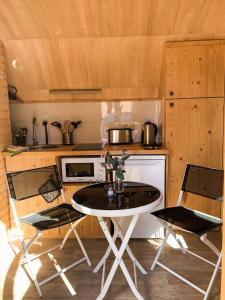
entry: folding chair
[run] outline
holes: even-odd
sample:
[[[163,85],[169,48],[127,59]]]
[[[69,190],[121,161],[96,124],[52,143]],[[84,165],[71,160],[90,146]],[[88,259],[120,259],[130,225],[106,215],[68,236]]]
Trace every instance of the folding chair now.
[[[223,170],[209,168],[187,164],[185,173],[180,193],[178,199],[177,207],[172,207],[153,212],[152,214],[159,220],[166,229],[167,233],[160,247],[152,265],[150,270],[154,270],[156,264],[163,268],[194,288],[204,295],[204,300],[208,298],[211,289],[220,266],[222,257],[222,251],[219,251],[207,238],[207,233],[214,229],[222,226],[222,220],[213,216],[181,206],[182,199],[185,192],[195,194],[219,201],[223,201]],[[206,291],[202,289],[193,283],[177,273],[159,261],[160,256],[165,246],[170,234],[175,238],[183,254],[189,253],[215,267]],[[182,243],[180,241],[176,236],[173,230],[173,227],[198,235],[201,241],[206,245],[216,254],[218,258],[215,264],[199,255],[183,247]]]
[[[72,208],[71,204],[66,203],[64,192],[58,171],[57,165],[51,166],[18,172],[6,173],[7,180],[10,197],[10,202],[14,219],[18,232],[20,241],[22,245],[22,254],[19,261],[18,267],[28,265],[29,269],[28,273],[32,280],[38,292],[39,296],[42,296],[41,286],[60,275],[70,287],[72,294],[76,294],[69,282],[64,273],[68,270],[86,260],[88,266],[92,265],[76,229],[76,227],[86,216]],[[28,251],[32,244],[41,236],[42,232],[49,229],[56,228],[70,223],[70,228],[67,232],[63,240],[60,244],[37,255],[31,258]],[[50,252],[58,248],[62,250],[67,240],[72,232],[74,232],[84,256],[79,260],[64,268],[61,268],[54,257]],[[62,195],[63,203],[45,210],[40,211],[26,216],[18,217],[16,210],[16,201],[22,201],[40,195],[41,195],[48,204]],[[53,262],[57,272],[38,283],[37,277],[32,270],[32,261],[47,253]],[[32,226],[36,229],[36,233],[29,242],[25,242],[20,226],[21,223],[25,223]]]

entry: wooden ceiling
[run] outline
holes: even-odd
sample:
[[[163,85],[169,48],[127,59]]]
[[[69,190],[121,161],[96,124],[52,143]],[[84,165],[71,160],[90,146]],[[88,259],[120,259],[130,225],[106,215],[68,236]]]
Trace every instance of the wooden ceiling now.
[[[77,0],[0,0],[0,38],[5,45],[8,71],[8,81],[17,87],[19,94],[24,101],[41,101],[70,98],[77,99],[84,97],[91,99],[103,98],[107,99],[128,98],[160,98],[160,78],[162,66],[163,47],[164,41],[206,39],[216,39],[225,37],[225,1],[215,0]],[[102,95],[70,96],[49,94],[49,89],[58,89],[62,88],[102,88]]]

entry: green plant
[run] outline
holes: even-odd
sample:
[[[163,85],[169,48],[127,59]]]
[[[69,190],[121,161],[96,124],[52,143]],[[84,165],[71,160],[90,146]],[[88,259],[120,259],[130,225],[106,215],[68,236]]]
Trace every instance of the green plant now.
[[[104,168],[105,166],[106,173],[109,174],[115,171],[115,175],[116,179],[124,180],[125,166],[125,162],[128,158],[129,156],[126,151],[123,151],[121,155],[121,156],[117,157],[119,156],[111,157],[113,156],[109,153],[111,152],[107,152],[105,158],[105,162],[101,164]]]

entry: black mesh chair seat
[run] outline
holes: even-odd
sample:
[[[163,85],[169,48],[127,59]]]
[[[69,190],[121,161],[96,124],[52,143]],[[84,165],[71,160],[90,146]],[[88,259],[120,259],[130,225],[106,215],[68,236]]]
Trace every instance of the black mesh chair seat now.
[[[19,218],[19,222],[25,223],[31,225],[37,229],[41,231],[58,227],[75,221],[85,216],[81,213],[73,209],[72,205],[64,203],[49,209],[27,216]]]
[[[194,210],[187,209],[181,206],[177,206],[179,207],[172,207],[153,212],[151,213],[155,216],[167,222],[175,225],[188,231],[192,232],[196,234],[201,235],[215,228],[221,227],[222,226],[222,222],[221,220]]]

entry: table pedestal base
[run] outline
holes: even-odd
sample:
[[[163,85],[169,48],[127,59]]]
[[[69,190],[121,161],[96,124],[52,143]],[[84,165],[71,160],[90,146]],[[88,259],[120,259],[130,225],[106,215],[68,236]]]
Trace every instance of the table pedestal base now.
[[[97,300],[103,299],[107,292],[112,281],[118,267],[119,265],[132,291],[138,300],[145,300],[141,295],[137,289],[137,285],[136,266],[142,274],[147,274],[146,270],[142,267],[138,260],[134,256],[128,244],[130,238],[134,228],[139,218],[139,215],[134,215],[131,220],[125,235],[124,236],[122,232],[119,224],[115,218],[111,218],[112,222],[113,222],[115,231],[113,237],[112,237],[110,233],[106,222],[105,222],[103,217],[98,217],[99,222],[102,229],[109,243],[109,245],[106,252],[96,267],[93,272],[98,272],[103,265],[102,283],[101,288],[101,292],[97,298]],[[126,250],[128,254],[133,263],[134,269],[134,282],[132,279],[122,258],[122,257]],[[105,263],[111,251],[114,253],[115,257],[112,267],[105,282],[104,283],[105,273]],[[119,249],[118,249],[115,242],[118,237],[121,239],[122,243]]]

